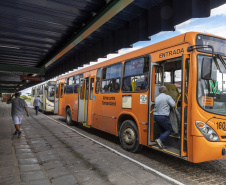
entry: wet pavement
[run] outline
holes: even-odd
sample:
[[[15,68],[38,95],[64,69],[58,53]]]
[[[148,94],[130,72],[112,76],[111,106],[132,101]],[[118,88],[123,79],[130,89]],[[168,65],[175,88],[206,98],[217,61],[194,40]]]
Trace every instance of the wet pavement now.
[[[10,114],[10,106],[4,103],[0,103],[0,123],[1,127],[0,132],[0,185],[14,184],[17,185],[21,184],[26,185],[46,185],[50,184],[59,185],[79,184],[83,185],[104,185],[109,184],[132,185],[145,184],[149,185],[153,184],[157,185],[166,184],[173,184],[173,183],[158,175],[138,165],[91,140],[55,122],[44,115],[40,114],[37,116],[34,114],[35,110],[29,109],[30,117],[24,117],[22,123],[22,138],[12,135],[15,131]]]

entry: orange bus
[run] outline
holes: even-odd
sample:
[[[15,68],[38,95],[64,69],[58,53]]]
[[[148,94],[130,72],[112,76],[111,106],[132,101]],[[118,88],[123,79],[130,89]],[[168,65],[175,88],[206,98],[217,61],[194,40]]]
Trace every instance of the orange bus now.
[[[226,64],[225,60],[226,54],[226,39],[203,33],[189,32],[112,59],[62,76],[57,79],[57,88],[58,114],[64,116],[68,125],[71,125],[73,121],[83,123],[84,126],[91,127],[110,133],[119,137],[123,149],[132,152],[138,152],[144,145],[195,163],[226,158],[226,136]],[[154,101],[159,92],[160,85],[165,85],[170,96],[175,100],[179,114],[175,120],[175,114],[169,117],[174,117],[172,125],[174,131],[167,139],[166,144],[166,149],[159,149],[154,141],[158,138],[160,131],[153,118]]]

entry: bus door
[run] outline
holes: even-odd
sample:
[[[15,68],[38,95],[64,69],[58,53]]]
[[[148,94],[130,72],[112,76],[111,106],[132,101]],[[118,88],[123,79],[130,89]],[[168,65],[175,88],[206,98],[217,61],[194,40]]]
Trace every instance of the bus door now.
[[[92,118],[93,102],[93,97],[94,83],[95,85],[94,81],[95,77],[94,76],[90,76],[89,79],[89,89],[88,104],[88,114],[87,114],[88,116],[87,125],[90,125],[88,126],[92,125]]]
[[[153,113],[154,109],[154,103],[155,97],[159,95],[159,88],[162,84],[163,86],[163,79],[162,75],[163,71],[163,67],[158,63],[151,62],[150,71],[150,83],[149,100],[149,113],[148,132],[148,145],[153,145],[154,143],[155,145],[154,140],[156,136],[156,133],[154,132],[156,129],[156,125],[154,122],[154,117]]]
[[[59,88],[59,108],[58,113],[59,115],[63,115],[63,114],[64,108],[63,110],[64,106],[64,84],[66,83],[60,83]]]
[[[155,140],[159,137],[160,133],[159,127],[154,121],[154,117],[153,113],[154,109],[154,103],[155,97],[159,95],[159,86],[164,85],[167,89],[167,94],[173,98],[176,103],[177,107],[175,111],[170,111],[170,118],[173,131],[167,138],[165,142],[166,148],[164,151],[174,154],[178,156],[187,156],[187,130],[186,132],[187,125],[188,87],[189,63],[189,55],[184,55],[181,57],[179,57],[170,61],[166,61],[160,66],[155,64],[151,64],[152,74],[151,85],[152,89],[150,89],[150,101],[149,108],[150,112],[149,125],[148,145],[152,145],[154,147],[159,148],[155,144]]]
[[[183,54],[182,57],[182,79],[181,98],[181,120],[181,128],[180,139],[181,143],[180,150],[180,154],[183,158],[183,156],[187,156],[187,125],[190,125],[188,121],[188,118],[191,117],[190,112],[188,106],[189,98],[188,100],[189,95],[188,97],[189,76],[190,60],[190,55],[188,54]]]
[[[78,122],[87,123],[88,104],[89,92],[89,78],[80,78],[80,84],[79,99],[79,103],[78,118]]]
[[[59,96],[60,90],[58,82],[55,86],[54,95],[54,114],[58,114],[59,110]]]

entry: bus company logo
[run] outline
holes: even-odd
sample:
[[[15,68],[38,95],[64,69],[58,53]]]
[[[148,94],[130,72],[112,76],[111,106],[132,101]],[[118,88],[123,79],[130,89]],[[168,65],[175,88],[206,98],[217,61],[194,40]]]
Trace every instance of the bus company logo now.
[[[169,57],[174,55],[178,55],[179,54],[184,53],[184,49],[182,47],[181,49],[177,49],[175,50],[169,51],[162,53],[159,54],[159,58]]]
[[[140,95],[140,104],[147,104],[147,95]]]

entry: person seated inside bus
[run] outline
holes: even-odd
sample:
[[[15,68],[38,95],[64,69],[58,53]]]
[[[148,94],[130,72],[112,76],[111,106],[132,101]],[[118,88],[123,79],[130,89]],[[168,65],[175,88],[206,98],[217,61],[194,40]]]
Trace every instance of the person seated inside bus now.
[[[124,77],[123,80],[122,90],[125,91],[131,91],[132,90],[131,83],[131,77],[127,76],[129,77]]]
[[[149,77],[148,73],[145,73],[144,77],[141,78],[136,81],[136,90],[139,91],[144,91],[148,89],[148,75]]]
[[[111,83],[108,84],[108,92],[118,92],[120,88],[120,84],[115,80],[117,79],[112,79]]]
[[[108,92],[109,88],[108,85],[104,85],[103,92]]]
[[[136,90],[138,91],[142,91],[141,86],[137,86]]]

